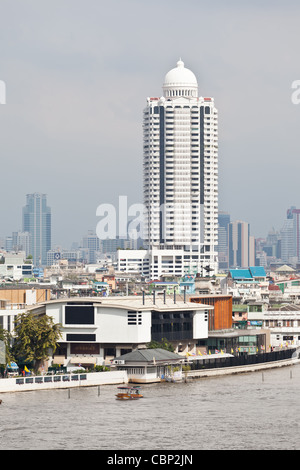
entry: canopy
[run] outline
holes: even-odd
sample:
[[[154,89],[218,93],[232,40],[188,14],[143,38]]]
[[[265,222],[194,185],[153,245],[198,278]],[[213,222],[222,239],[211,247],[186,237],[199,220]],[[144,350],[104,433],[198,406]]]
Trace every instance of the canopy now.
[[[77,357],[71,357],[70,362],[72,364],[96,364],[96,358],[91,356],[79,356]]]
[[[7,364],[7,368],[10,369],[19,369],[18,365],[14,362],[12,360],[11,362]]]

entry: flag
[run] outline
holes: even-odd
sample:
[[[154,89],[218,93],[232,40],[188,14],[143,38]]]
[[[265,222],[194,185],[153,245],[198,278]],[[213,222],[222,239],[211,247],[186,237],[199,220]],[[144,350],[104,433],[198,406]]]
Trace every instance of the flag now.
[[[199,350],[198,355],[202,356],[201,350],[200,352]]]
[[[209,349],[209,355],[211,355],[211,351]]]
[[[29,372],[28,367],[27,369],[26,364],[24,368],[25,372]]]
[[[219,352],[219,350],[215,349],[215,354],[218,354]]]
[[[221,350],[221,354],[224,354],[223,350]]]
[[[232,348],[231,349],[231,354],[235,353],[234,352]]]

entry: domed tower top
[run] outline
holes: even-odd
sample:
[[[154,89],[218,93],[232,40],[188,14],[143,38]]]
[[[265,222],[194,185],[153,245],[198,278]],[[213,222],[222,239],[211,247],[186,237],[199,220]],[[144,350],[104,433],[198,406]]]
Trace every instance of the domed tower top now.
[[[164,80],[163,89],[163,96],[166,98],[182,96],[187,97],[198,97],[198,85],[196,77],[192,71],[184,67],[184,62],[180,59],[177,63],[177,67],[170,70],[166,75]]]

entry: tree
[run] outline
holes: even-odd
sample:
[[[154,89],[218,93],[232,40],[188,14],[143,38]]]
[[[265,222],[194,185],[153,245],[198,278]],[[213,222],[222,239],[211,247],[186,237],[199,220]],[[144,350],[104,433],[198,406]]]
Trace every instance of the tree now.
[[[162,338],[161,342],[155,341],[151,341],[151,342],[147,344],[147,348],[152,349],[160,348],[163,349],[173,352],[174,352],[174,348],[171,342],[169,342],[166,338]]]
[[[55,324],[52,318],[46,315],[35,315],[29,312],[17,315],[15,322],[15,338],[13,348],[14,357],[20,361],[33,362],[35,372],[38,371],[43,361],[49,358],[49,349],[56,350],[57,342],[61,337],[60,324]]]
[[[14,360],[14,358],[11,351],[12,337],[10,333],[7,330],[0,328],[0,341],[3,341],[5,349],[5,364],[10,362]]]

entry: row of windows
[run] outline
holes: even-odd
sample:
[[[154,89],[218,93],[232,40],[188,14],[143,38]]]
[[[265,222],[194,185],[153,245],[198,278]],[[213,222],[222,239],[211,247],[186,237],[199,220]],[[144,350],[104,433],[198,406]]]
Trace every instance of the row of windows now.
[[[127,313],[127,321],[128,325],[142,325],[142,316],[141,312],[129,311]]]
[[[182,96],[195,97],[197,96],[197,94],[196,90],[192,90],[182,89],[180,90],[168,90],[165,92],[165,96],[168,97]]]

